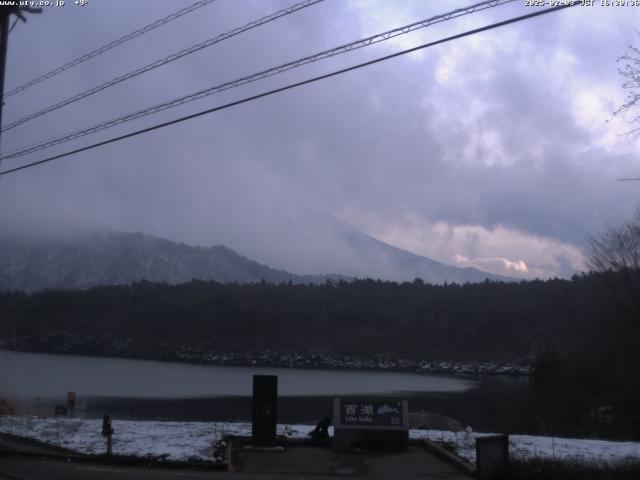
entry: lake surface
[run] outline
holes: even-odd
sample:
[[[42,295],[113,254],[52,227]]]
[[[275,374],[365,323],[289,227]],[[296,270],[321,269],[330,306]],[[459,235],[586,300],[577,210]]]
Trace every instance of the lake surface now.
[[[403,392],[407,394],[424,393],[462,392],[477,386],[477,382],[440,375],[385,372],[335,370],[310,370],[290,368],[238,367],[202,365],[125,359],[0,351],[0,393],[17,400],[37,398],[66,398],[67,391],[75,391],[81,397],[173,398],[251,396],[253,374],[278,375],[278,389],[281,396],[380,395]]]
[[[527,378],[486,376],[474,378],[456,377],[446,375],[344,370],[310,370],[290,368],[231,367],[125,359],[0,351],[0,397],[10,400],[22,414],[52,415],[54,405],[65,405],[67,392],[74,391],[85,410],[83,414],[94,418],[108,412],[116,418],[216,421],[250,420],[252,381],[253,374],[278,374],[279,405],[278,416],[280,422],[313,422],[332,411],[332,398],[339,396],[383,396],[409,399],[410,411],[428,411],[450,416],[465,424],[497,429],[512,417],[521,417],[527,408],[530,389]]]
[[[449,417],[458,421],[457,427],[468,425],[479,431],[540,434],[581,435],[604,434],[611,439],[630,434],[617,425],[592,427],[585,424],[590,406],[579,392],[560,386],[549,389],[531,386],[528,378],[485,375],[461,377],[448,375],[344,370],[308,370],[302,369],[217,366],[125,359],[0,351],[0,399],[6,399],[22,414],[52,416],[56,405],[66,405],[68,391],[75,391],[81,406],[75,413],[92,419],[109,412],[115,419],[162,419],[180,421],[250,421],[252,381],[253,374],[278,374],[278,421],[282,423],[314,423],[324,415],[332,415],[333,397],[341,396],[390,397],[408,399],[411,412],[430,411],[429,429],[453,428]]]

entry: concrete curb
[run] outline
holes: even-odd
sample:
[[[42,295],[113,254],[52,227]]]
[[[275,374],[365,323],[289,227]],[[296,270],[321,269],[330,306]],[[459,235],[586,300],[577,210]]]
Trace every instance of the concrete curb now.
[[[234,449],[241,451],[245,447],[251,445],[252,439],[250,436],[227,435],[223,438],[227,443],[227,447],[224,459],[228,472],[237,471],[233,461]],[[276,445],[284,448],[297,447],[307,447],[311,446],[316,447],[324,447],[331,448],[332,443],[332,439],[291,438],[283,436],[278,436],[276,440]]]
[[[420,445],[428,452],[447,462],[455,467],[460,471],[471,477],[475,477],[475,466],[469,462],[456,455],[434,442],[426,439],[420,440]]]
[[[316,446],[328,447],[332,447],[332,442],[333,438],[323,439],[301,438],[293,438],[282,436],[278,436],[276,439],[276,445],[286,447]],[[237,446],[241,446],[250,445],[253,439],[249,436],[229,435],[224,439],[230,438],[235,442]]]
[[[227,467],[227,471],[235,471],[234,467],[232,463],[232,458],[233,450],[236,438],[232,435],[228,435],[222,438],[226,443],[226,447],[224,459],[224,463]]]

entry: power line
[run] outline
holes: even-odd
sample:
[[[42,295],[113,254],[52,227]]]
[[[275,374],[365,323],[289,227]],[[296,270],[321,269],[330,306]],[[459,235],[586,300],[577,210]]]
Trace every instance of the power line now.
[[[128,41],[147,33],[152,30],[172,21],[197,9],[216,1],[217,0],[200,0],[195,3],[141,28],[119,38],[90,52],[33,79],[17,87],[5,94],[5,99],[29,88],[60,73],[70,69],[92,58],[108,51]]]
[[[80,129],[31,146],[16,150],[0,157],[0,160],[18,157],[70,141],[127,122],[215,94],[233,88],[267,78],[307,64],[381,42],[413,31],[469,14],[515,1],[516,0],[489,0],[476,4],[455,10],[374,35],[346,44],[316,53],[312,55],[259,72],[214,86],[188,95],[104,122]]]
[[[325,0],[304,0],[285,9],[280,10],[274,13],[217,36],[146,65],[135,70],[125,74],[54,104],[39,111],[26,116],[2,128],[2,132],[12,129],[33,119],[90,96],[108,88],[145,73],[198,51],[223,41],[247,31],[323,1]]]
[[[18,167],[0,172],[1,176],[56,160],[62,158],[109,144],[195,118],[236,106],[302,86],[339,75],[394,58],[430,47],[482,32],[574,6],[579,4],[575,3],[558,6],[537,11],[524,15],[488,25],[411,48],[375,59],[298,82],[248,97],[216,107],[185,116],[103,141],[50,157]]]

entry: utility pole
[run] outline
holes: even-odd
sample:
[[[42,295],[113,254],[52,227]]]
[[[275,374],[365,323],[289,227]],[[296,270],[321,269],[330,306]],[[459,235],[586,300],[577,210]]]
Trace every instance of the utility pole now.
[[[12,6],[4,6],[0,7],[0,26],[1,30],[0,35],[0,129],[2,125],[2,112],[4,104],[4,85],[6,61],[8,42],[8,36],[10,28],[10,20],[11,14],[15,14],[18,18],[24,22],[27,22],[24,12],[31,13],[41,13],[42,9],[41,8],[21,7],[14,5]],[[0,140],[1,138],[1,131],[0,133]]]
[[[2,112],[4,104],[4,83],[7,48],[8,41],[9,21],[10,15],[15,7],[10,7],[4,6],[0,12],[1,18],[1,22],[0,29],[1,27],[0,46],[0,129],[2,125]]]

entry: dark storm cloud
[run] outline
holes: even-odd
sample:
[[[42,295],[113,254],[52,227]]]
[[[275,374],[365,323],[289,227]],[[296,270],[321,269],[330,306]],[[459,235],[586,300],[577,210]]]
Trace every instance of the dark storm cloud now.
[[[619,174],[639,172],[638,144],[608,133],[622,124],[605,126],[606,117],[620,97],[615,59],[635,37],[636,10],[589,11],[576,9],[427,50],[424,54],[395,60],[66,159],[1,179],[0,192],[6,229],[35,224],[90,225],[149,232],[184,241],[205,244],[224,243],[262,261],[297,271],[358,271],[359,266],[351,263],[331,220],[335,214],[376,234],[394,229],[399,246],[411,246],[408,230],[439,225],[483,227],[482,239],[467,229],[459,251],[446,252],[426,243],[413,249],[451,263],[453,253],[469,259],[523,258],[539,267],[540,274],[572,274],[577,262],[557,253],[527,253],[526,237],[580,246],[586,234],[622,219],[635,207],[639,190],[614,182]],[[194,91],[370,34],[459,6],[464,2],[398,2],[396,10],[387,2],[341,2],[329,0],[43,117],[3,135],[4,151]],[[288,5],[279,2],[221,0],[7,101],[5,123],[175,51]],[[177,9],[176,2],[113,2],[48,10],[12,32],[6,85],[8,89],[49,69]],[[373,47],[194,103],[135,123],[140,127],[410,46],[397,43]],[[514,4],[503,12],[495,10],[411,36],[410,44],[529,10]],[[508,254],[482,252],[492,233]],[[129,124],[94,137],[100,139],[131,129]],[[397,221],[407,214],[416,220],[410,225]]]

